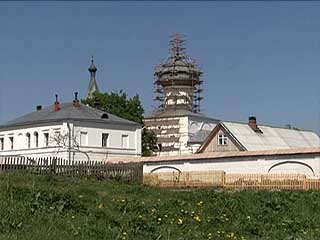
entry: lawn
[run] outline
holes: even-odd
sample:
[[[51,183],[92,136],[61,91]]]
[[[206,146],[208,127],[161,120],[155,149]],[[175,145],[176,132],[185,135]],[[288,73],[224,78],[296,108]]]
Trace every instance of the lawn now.
[[[185,239],[320,239],[320,192],[285,192],[228,191],[217,189],[163,189],[138,185],[132,185],[109,180],[87,179],[44,176],[20,173],[1,173],[0,178],[0,239],[119,239],[150,239],[154,240]]]

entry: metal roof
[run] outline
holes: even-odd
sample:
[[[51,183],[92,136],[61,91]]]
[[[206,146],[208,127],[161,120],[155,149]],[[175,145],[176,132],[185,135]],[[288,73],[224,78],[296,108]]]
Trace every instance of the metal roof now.
[[[320,148],[318,147],[316,148],[304,148],[288,149],[284,149],[257,151],[251,151],[229,152],[211,152],[203,153],[188,155],[162,156],[140,157],[122,158],[122,157],[105,160],[109,163],[130,163],[128,162],[135,163],[156,163],[160,162],[163,163],[167,162],[194,161],[206,160],[207,161],[216,161],[214,160],[220,161],[225,158],[235,158],[242,157],[238,160],[246,160],[246,157],[269,156],[294,156],[299,155],[310,154],[320,156]]]
[[[116,116],[111,114],[91,107],[86,105],[82,104],[78,107],[74,107],[72,103],[61,103],[60,106],[60,110],[54,112],[54,106],[52,105],[41,110],[32,112],[0,125],[0,129],[10,128],[20,126],[35,124],[55,122],[59,121],[68,120],[72,120],[86,122],[109,123],[115,124],[128,125],[133,125],[140,126],[139,124]]]
[[[227,122],[221,122],[221,125],[225,127],[232,135],[238,141],[244,146],[246,150],[251,151],[278,149],[307,148],[306,147],[320,147],[320,140],[319,136],[315,133],[311,131],[302,130],[298,129],[284,128],[261,125],[258,126],[262,133],[256,132],[247,124],[243,123]]]

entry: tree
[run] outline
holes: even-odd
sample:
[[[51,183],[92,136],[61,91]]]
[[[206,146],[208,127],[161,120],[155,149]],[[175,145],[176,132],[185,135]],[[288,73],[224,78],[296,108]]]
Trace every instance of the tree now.
[[[144,110],[138,95],[136,95],[132,98],[128,98],[127,94],[120,90],[120,92],[102,93],[95,92],[92,98],[89,98],[81,101],[84,103],[101,110],[115,115],[122,118],[139,123],[139,124],[143,125],[143,116]],[[142,156],[151,156],[157,149],[157,139],[155,133],[143,127],[142,134]]]
[[[77,136],[81,133],[78,129],[74,134],[74,136],[71,136],[71,133],[67,131],[60,132],[60,131],[53,133],[55,134],[50,135],[49,144],[55,147],[56,149],[56,154],[62,153],[63,152],[67,152],[69,156],[69,162],[71,159],[71,154],[73,154],[72,160],[74,160],[74,157],[75,153],[80,153],[85,155],[88,161],[90,158],[87,152],[83,151],[80,150],[80,145],[78,141],[76,136]]]
[[[151,156],[158,150],[157,145],[157,139],[156,134],[152,131],[149,130],[145,128],[143,128],[142,133],[142,156]]]

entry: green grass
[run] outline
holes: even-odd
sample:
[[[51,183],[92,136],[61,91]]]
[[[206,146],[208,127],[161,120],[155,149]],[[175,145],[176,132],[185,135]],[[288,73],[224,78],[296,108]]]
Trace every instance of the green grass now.
[[[0,174],[0,239],[119,239],[167,240],[186,239],[320,239],[320,192],[284,192],[224,191],[217,189],[162,189],[136,185],[130,185],[113,181],[90,179],[76,179],[33,175],[20,173]]]

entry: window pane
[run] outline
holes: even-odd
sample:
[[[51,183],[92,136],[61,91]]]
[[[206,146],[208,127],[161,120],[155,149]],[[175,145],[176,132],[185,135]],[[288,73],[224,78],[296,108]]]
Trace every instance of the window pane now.
[[[10,145],[10,149],[12,150],[13,149],[14,139],[13,137],[9,137]]]
[[[121,144],[122,148],[129,148],[129,144],[128,135],[122,135],[122,139]]]
[[[103,133],[102,136],[102,147],[108,147],[108,138],[109,134]]]
[[[227,139],[228,140],[225,136],[223,143],[225,145],[229,144],[228,143]]]
[[[46,147],[48,146],[49,142],[49,133],[44,133],[44,143]]]
[[[0,150],[4,150],[4,138],[0,138]]]
[[[38,147],[39,143],[38,141],[39,137],[37,131],[36,133],[35,131],[34,136],[35,140],[34,138],[35,143],[35,147]]]
[[[27,148],[30,148],[31,142],[30,144],[31,138],[29,133],[26,134]]]
[[[228,145],[228,137],[226,135],[222,134],[221,134],[219,135],[218,136],[218,145]]]
[[[80,135],[80,146],[87,146],[88,145],[87,138],[88,140],[88,136],[87,132],[81,132]]]

